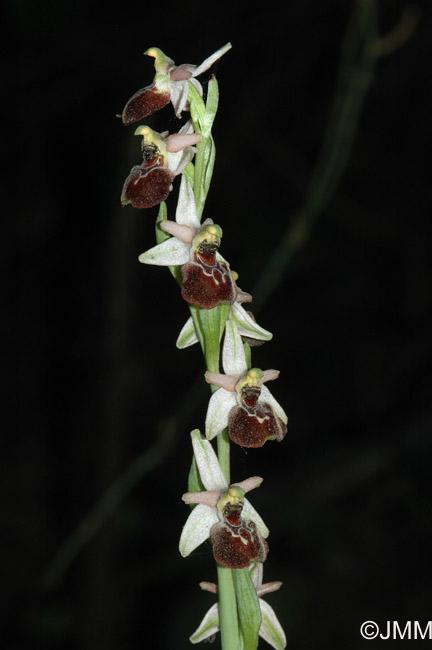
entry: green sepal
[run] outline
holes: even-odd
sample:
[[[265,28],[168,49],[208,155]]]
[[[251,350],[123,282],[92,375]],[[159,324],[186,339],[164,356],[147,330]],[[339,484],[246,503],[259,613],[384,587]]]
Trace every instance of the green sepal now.
[[[201,480],[196,462],[195,457],[193,456],[191,465],[188,477],[188,492],[192,492],[205,491],[205,488]]]
[[[155,229],[156,243],[160,244],[170,238],[170,235],[162,230],[160,227],[160,223],[165,220],[167,220],[167,207],[165,202],[160,202],[159,210],[155,225]]]
[[[259,632],[261,624],[261,610],[257,593],[252,581],[249,569],[238,569],[233,571],[236,594],[237,605],[240,634],[242,638],[244,646],[244,650],[256,650],[258,643]]]
[[[212,309],[206,310],[202,309],[198,310],[198,316],[200,327],[203,337],[203,350],[206,361],[207,369],[215,372],[219,372],[220,343],[225,327],[226,322],[230,311],[230,305],[220,305]]]
[[[205,127],[205,118],[206,108],[203,100],[201,96],[198,91],[193,84],[189,82],[189,93],[188,97],[190,105],[190,112],[194,127],[195,132],[202,132]]]
[[[210,135],[211,130],[217,111],[218,107],[219,95],[218,84],[214,74],[209,81],[208,86],[205,112],[203,128],[203,135],[207,136]]]
[[[194,164],[191,162],[189,162],[184,169],[182,173],[187,177],[193,188],[194,182]]]
[[[246,342],[243,345],[244,349],[246,362],[247,366],[247,369],[250,370],[252,366],[251,353],[251,349],[250,345]]]
[[[208,193],[213,173],[216,151],[214,141],[212,136],[210,135],[205,143],[204,158],[204,197],[206,197]]]

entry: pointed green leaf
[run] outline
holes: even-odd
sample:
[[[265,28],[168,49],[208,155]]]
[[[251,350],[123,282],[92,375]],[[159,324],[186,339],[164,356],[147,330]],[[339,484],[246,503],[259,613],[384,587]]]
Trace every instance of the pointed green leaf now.
[[[192,185],[193,187],[194,181],[194,165],[191,161],[184,169],[182,173],[188,178]]]
[[[208,84],[206,105],[205,116],[205,124],[209,134],[210,133],[216,114],[218,107],[219,95],[218,84],[215,76],[212,76]]]
[[[248,569],[233,570],[236,593],[240,632],[244,645],[244,650],[256,650],[258,643],[258,639],[261,622],[261,613],[259,600]]]
[[[190,111],[194,127],[195,132],[199,132],[202,133],[202,128],[204,124],[205,112],[205,105],[203,100],[195,86],[189,82],[189,95],[188,97],[190,105]]]
[[[167,220],[167,207],[165,202],[162,202],[160,205],[158,214],[155,225],[156,243],[159,244],[170,238],[170,235],[162,230],[160,227],[160,223],[165,220]]]
[[[195,456],[193,456],[191,466],[188,477],[188,492],[193,492],[204,491],[205,488],[200,478]],[[192,507],[195,507],[196,504],[192,504]]]

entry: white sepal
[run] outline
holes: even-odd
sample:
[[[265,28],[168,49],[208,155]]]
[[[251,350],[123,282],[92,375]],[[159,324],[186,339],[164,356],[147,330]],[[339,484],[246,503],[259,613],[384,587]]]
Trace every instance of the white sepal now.
[[[259,340],[268,341],[272,339],[273,335],[272,333],[259,326],[239,303],[235,302],[232,308],[231,317],[237,325],[240,335]]]
[[[195,199],[192,185],[186,175],[182,175],[179,193],[175,219],[178,224],[186,225],[198,231],[200,227],[200,223],[197,214]]]
[[[264,384],[261,387],[261,392],[259,402],[266,402],[270,405],[285,424],[288,422],[288,417],[285,412],[281,406],[273,396]]]
[[[227,489],[228,485],[219,464],[217,456],[210,442],[196,429],[191,432],[192,443],[196,462],[199,470],[201,480],[206,490],[217,490],[222,491]]]
[[[173,237],[172,237],[143,253],[138,258],[141,263],[164,266],[175,266],[182,265],[189,261],[190,246]]]
[[[220,58],[232,47],[231,43],[227,43],[211,55],[204,60],[194,71],[192,76],[197,77],[212,66],[214,62]]]
[[[215,603],[208,611],[205,615],[196,631],[192,634],[189,640],[193,644],[198,643],[210,637],[219,631],[220,627],[219,622],[219,618],[218,603]]]
[[[179,349],[184,349],[198,342],[198,338],[196,335],[195,328],[192,317],[190,317],[185,324],[180,332],[176,342],[176,347]]]
[[[247,499],[244,499],[244,504],[242,512],[242,519],[247,522],[251,520],[255,523],[259,531],[264,538],[267,538],[269,535],[269,530],[260,516],[255,509]]]
[[[263,577],[263,562],[254,562],[250,567],[250,572],[252,581],[256,590],[262,585]]]
[[[213,525],[219,521],[216,509],[203,504],[198,504],[191,512],[183,528],[180,539],[179,546],[180,553],[183,557],[187,556],[210,536],[210,531]]]
[[[242,340],[236,324],[231,320],[227,320],[225,328],[225,337],[222,356],[224,372],[228,375],[232,375],[240,377],[247,372],[247,365]]]
[[[273,609],[266,601],[259,599],[261,611],[262,619],[259,635],[270,645],[276,650],[284,650],[286,647],[286,637]]]
[[[206,436],[210,441],[228,426],[229,415],[232,408],[236,406],[237,402],[236,393],[230,392],[220,387],[210,398],[206,416],[205,428]]]

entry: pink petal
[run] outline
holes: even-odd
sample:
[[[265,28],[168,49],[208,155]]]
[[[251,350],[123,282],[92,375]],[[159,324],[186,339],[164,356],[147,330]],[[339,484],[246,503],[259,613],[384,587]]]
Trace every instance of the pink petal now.
[[[180,151],[188,146],[192,146],[199,143],[202,138],[201,134],[197,133],[189,134],[184,134],[176,133],[178,134],[173,134],[167,137],[166,141],[167,151],[171,153],[175,153]]]
[[[205,591],[207,591],[213,593],[218,593],[218,587],[215,583],[205,582],[207,581],[203,581],[199,583],[200,588]]]
[[[262,484],[263,480],[264,479],[258,476],[254,476],[244,480],[244,481],[232,484],[232,485],[237,486],[243,489],[245,493],[249,492],[249,491],[258,487]]]
[[[263,372],[263,376],[261,380],[264,383],[268,381],[274,380],[278,378],[280,374],[280,371],[273,369],[268,369]]]
[[[196,234],[194,229],[186,225],[179,224],[175,222],[169,220],[165,220],[160,223],[160,227],[163,231],[168,233],[175,237],[181,241],[186,244],[191,244]]]
[[[266,583],[259,587],[257,591],[257,595],[260,597],[265,594],[273,592],[279,590],[283,583],[280,581],[275,581],[270,583]]]
[[[183,64],[175,67],[170,71],[170,78],[173,82],[187,80],[191,78],[197,66],[190,64]]]
[[[191,492],[186,493],[182,496],[182,500],[187,504],[195,504],[199,503],[204,504],[212,508],[216,508],[218,502],[220,498],[220,492],[216,490],[209,490],[211,491]]]
[[[215,385],[221,387],[230,392],[235,392],[235,387],[238,382],[239,378],[235,376],[228,375],[207,371],[205,373],[205,379],[207,383]]]

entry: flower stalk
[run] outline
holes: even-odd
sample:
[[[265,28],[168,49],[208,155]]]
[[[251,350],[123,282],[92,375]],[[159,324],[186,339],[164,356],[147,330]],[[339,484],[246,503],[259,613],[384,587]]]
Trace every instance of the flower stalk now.
[[[287,416],[263,383],[278,377],[279,371],[251,368],[251,345],[258,345],[272,338],[272,334],[257,324],[252,315],[241,305],[253,298],[237,286],[237,276],[219,252],[223,235],[222,227],[209,218],[202,220],[215,162],[215,146],[211,131],[218,107],[219,89],[214,74],[208,82],[206,100],[200,83],[196,78],[231,48],[228,43],[198,66],[187,64],[178,66],[158,48],[151,48],[145,53],[154,58],[156,74],[152,84],[141,89],[130,98],[121,114],[125,126],[141,120],[171,102],[178,118],[187,110],[191,117],[176,134],[156,133],[143,124],[134,133],[142,136],[143,164],[133,167],[123,187],[121,204],[143,209],[160,205],[156,225],[156,246],[139,255],[139,262],[168,267],[181,288],[181,295],[188,304],[191,315],[176,341],[180,350],[199,341],[204,356],[206,369],[205,377],[211,390],[204,437],[197,428],[190,434],[194,453],[188,481],[188,492],[181,498],[193,508],[181,533],[179,549],[184,558],[209,539],[217,567],[218,584],[208,588],[218,595],[218,603],[210,609],[190,641],[196,643],[210,637],[220,629],[222,650],[256,650],[259,634],[276,650],[283,650],[286,644],[283,631],[272,609],[259,598],[267,585],[262,586],[262,565],[268,554],[268,528],[245,495],[264,480],[256,476],[231,484],[230,458],[232,442],[243,447],[261,447],[269,440],[282,440],[286,433]],[[181,176],[175,220],[169,219],[166,201],[172,191],[176,176]],[[211,441],[216,436],[217,455]],[[220,359],[225,373],[221,374]]]

